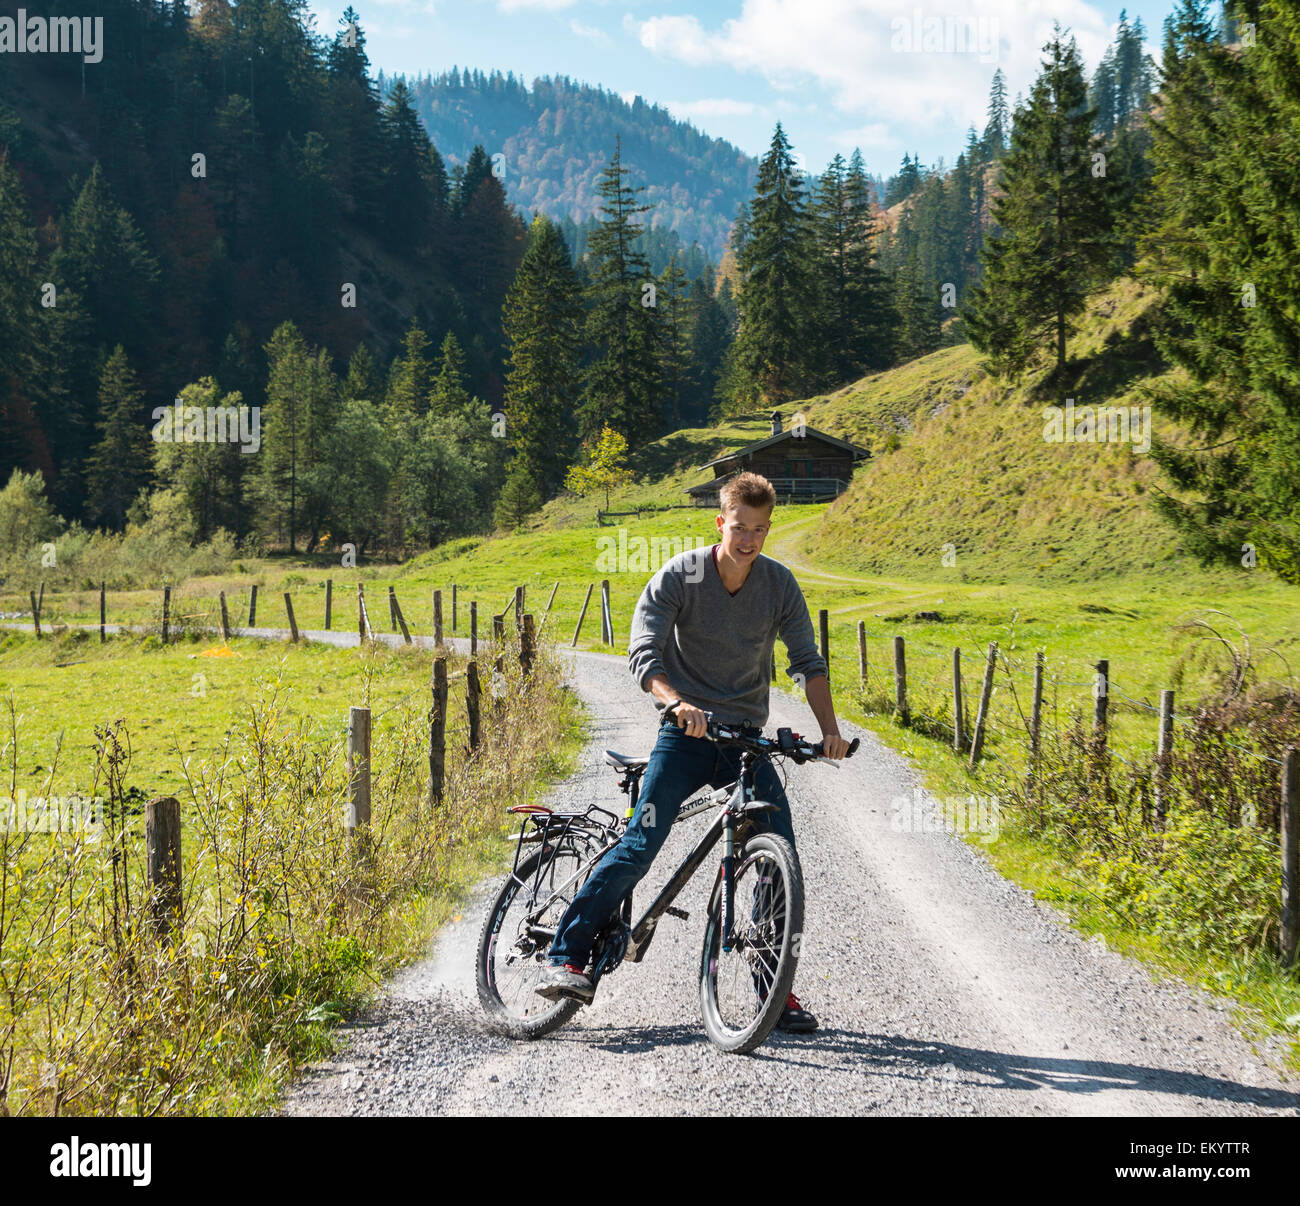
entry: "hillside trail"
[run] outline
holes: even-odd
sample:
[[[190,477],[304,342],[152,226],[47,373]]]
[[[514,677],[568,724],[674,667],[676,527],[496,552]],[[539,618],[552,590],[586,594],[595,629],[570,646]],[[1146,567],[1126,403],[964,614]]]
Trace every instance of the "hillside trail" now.
[[[475,995],[475,952],[484,911],[501,877],[481,882],[457,919],[433,938],[429,957],[397,974],[374,1005],[339,1029],[339,1054],[307,1069],[284,1097],[282,1114],[438,1114],[796,1114],[1229,1116],[1275,1114],[1300,1117],[1300,1084],[1279,1070],[1282,1044],[1272,1039],[1256,1049],[1230,1023],[1231,1005],[1176,981],[1155,979],[1144,967],[1072,931],[1061,916],[997,874],[974,846],[934,826],[932,807],[909,764],[870,735],[846,724],[863,748],[837,769],[821,764],[789,768],[788,786],[807,891],[805,928],[795,990],[820,1019],[820,1031],[794,1035],[776,1032],[751,1056],[722,1055],[708,1042],[701,1024],[697,976],[709,875],[701,872],[678,901],[690,920],[664,919],[643,964],[625,964],[602,981],[596,1000],[549,1038],[527,1044],[491,1032]],[[577,771],[550,792],[547,804],[562,811],[623,802],[602,752],[645,753],[654,738],[656,716],[649,697],[634,688],[621,656],[563,651],[567,679],[589,710],[592,728]],[[707,824],[705,815],[677,826],[635,897],[643,908]],[[817,732],[806,702],[774,691],[769,725]]]

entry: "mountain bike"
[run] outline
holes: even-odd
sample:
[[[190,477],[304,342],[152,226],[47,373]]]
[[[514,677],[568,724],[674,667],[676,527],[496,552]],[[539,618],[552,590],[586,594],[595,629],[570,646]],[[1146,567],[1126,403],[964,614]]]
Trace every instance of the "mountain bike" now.
[[[795,976],[803,919],[803,882],[796,852],[786,840],[759,827],[758,818],[778,806],[755,798],[755,771],[764,761],[827,762],[820,743],[811,743],[784,727],[771,739],[752,727],[719,723],[708,712],[707,739],[741,750],[739,778],[681,805],[674,825],[716,808],[717,815],[635,925],[630,892],[596,934],[589,967],[594,984],[623,963],[642,961],[665,914],[686,921],[690,915],[672,903],[720,841],[723,852],[708,904],[699,975],[701,1009],[707,1037],[721,1050],[745,1054],[763,1043],[779,1018]],[[582,1004],[576,999],[544,1000],[535,993],[559,922],[575,895],[607,852],[617,844],[634,812],[647,760],[605,751],[630,805],[623,816],[592,803],[582,812],[561,813],[540,805],[517,805],[509,811],[523,815],[511,871],[487,911],[478,943],[476,980],[480,1001],[494,1026],[514,1038],[533,1039],[551,1033],[570,1019]],[[748,903],[748,919],[737,920],[737,904]],[[847,756],[859,748],[855,738]]]

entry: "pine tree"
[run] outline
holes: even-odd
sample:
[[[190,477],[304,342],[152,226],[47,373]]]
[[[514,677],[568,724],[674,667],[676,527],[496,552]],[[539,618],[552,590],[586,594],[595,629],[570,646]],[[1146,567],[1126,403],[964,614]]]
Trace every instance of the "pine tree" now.
[[[0,150],[0,481],[8,481],[13,469],[36,464],[42,453],[49,468],[49,455],[38,422],[34,389],[41,378],[41,363],[35,333],[38,329],[38,247],[19,179],[6,154]],[[47,416],[57,423],[57,416]]]
[[[690,385],[693,369],[691,350],[692,316],[686,276],[679,266],[675,254],[656,280],[656,296],[662,327],[660,374],[663,385],[663,404],[660,421],[662,429],[674,431],[681,427],[683,403]]]
[[[512,531],[520,527],[526,518],[540,507],[542,501],[530,470],[523,463],[513,462],[497,503],[494,517],[497,525]]]
[[[737,302],[741,317],[736,342],[737,367],[759,390],[765,403],[780,403],[804,394],[810,377],[815,377],[815,348],[816,296],[812,268],[814,247],[804,184],[781,126],[778,122],[768,151],[760,163],[754,196],[750,203],[747,237],[737,259],[742,281]]]
[[[1247,548],[1287,582],[1300,583],[1300,387],[1300,287],[1291,250],[1300,244],[1300,208],[1292,176],[1277,167],[1300,161],[1300,99],[1294,66],[1300,55],[1300,23],[1291,4],[1229,5],[1229,18],[1257,21],[1255,46],[1237,49],[1221,42],[1200,0],[1184,0],[1166,23],[1160,115],[1153,120],[1156,198],[1160,222],[1150,241],[1150,279],[1164,289],[1164,313],[1154,332],[1158,348],[1181,372],[1167,375],[1145,391],[1151,404],[1189,429],[1195,442],[1188,448],[1157,441],[1152,451],[1178,492],[1161,492],[1156,503],[1202,560],[1243,565]]]
[[[532,224],[530,243],[506,299],[502,322],[508,347],[506,385],[507,435],[514,453],[511,470],[528,475],[540,496],[548,497],[560,487],[574,447],[583,318],[578,281],[567,248],[556,224],[539,215]]]
[[[1010,119],[1008,110],[1005,77],[1000,67],[993,74],[986,114],[987,119],[982,139],[985,160],[998,160],[1005,154],[1010,130]]]
[[[433,378],[433,366],[427,355],[430,340],[416,320],[412,319],[403,340],[400,352],[391,366],[386,401],[386,412],[396,426],[424,414],[428,407]]]
[[[649,266],[634,244],[643,230],[635,218],[650,207],[636,203],[643,186],[631,187],[621,157],[621,143],[617,143],[613,156],[602,172],[599,188],[601,224],[589,236],[587,257],[591,275],[585,298],[587,313],[586,341],[595,348],[595,357],[585,373],[585,396],[580,412],[581,429],[588,437],[609,425],[635,445],[654,438],[659,433],[660,365],[661,334]]]
[[[387,229],[392,246],[419,246],[428,236],[434,205],[433,191],[429,175],[433,165],[429,155],[431,144],[416,114],[409,89],[404,80],[399,79],[381,113],[381,127],[385,151],[384,186],[384,209]]]
[[[144,393],[122,347],[117,345],[101,372],[99,391],[99,440],[92,449],[87,462],[88,511],[92,519],[117,532],[125,528],[128,509],[139,491],[147,485],[150,471],[149,433],[144,423]]]
[[[289,552],[295,552],[297,534],[305,529],[313,543],[328,511],[332,487],[327,470],[329,434],[337,413],[337,388],[324,349],[310,350],[293,323],[287,322],[278,327],[266,347],[268,362],[268,381],[261,427],[258,492],[262,506],[263,528],[268,535],[286,535]]]
[[[1016,113],[1011,149],[1002,162],[1000,181],[1004,193],[994,202],[993,215],[1001,230],[985,244],[982,260],[983,277],[962,317],[971,340],[998,374],[1019,377],[1049,339],[1054,347],[1057,374],[1065,368],[1067,338],[1072,318],[1082,310],[1089,294],[1107,280],[1114,256],[1114,188],[1109,176],[1093,174],[1093,156],[1099,147],[1092,129],[1095,113],[1086,106],[1086,87],[1075,41],[1064,42],[1058,25],[1054,38],[1043,50],[1050,56],[1034,84],[1028,104]]]
[[[377,405],[382,401],[384,394],[381,377],[375,361],[364,342],[358,344],[349,360],[347,372],[341,385],[341,397],[345,399],[361,400],[371,405]]]
[[[461,413],[470,406],[471,398],[467,385],[466,359],[460,343],[453,332],[448,331],[442,343],[439,356],[439,372],[432,384],[429,396],[429,408],[435,415],[444,416]]]

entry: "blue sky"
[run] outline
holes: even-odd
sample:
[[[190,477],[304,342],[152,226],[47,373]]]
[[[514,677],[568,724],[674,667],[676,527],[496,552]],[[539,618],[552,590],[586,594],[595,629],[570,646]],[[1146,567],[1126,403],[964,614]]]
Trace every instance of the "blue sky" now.
[[[779,119],[806,168],[819,172],[832,155],[860,145],[871,173],[889,176],[906,150],[919,154],[923,163],[954,160],[970,123],[982,130],[988,86],[995,67],[1003,68],[1011,99],[1030,88],[1055,18],[1075,34],[1090,74],[1113,35],[1121,8],[1144,23],[1152,56],[1158,60],[1162,22],[1174,2],[1114,4],[1072,0],[692,0],[355,0],[373,68],[391,72],[438,72],[454,65],[516,72],[530,81],[538,75],[561,74],[660,104],[713,136],[725,138],[751,154],[762,154]],[[348,0],[310,4],[321,33],[333,34]]]

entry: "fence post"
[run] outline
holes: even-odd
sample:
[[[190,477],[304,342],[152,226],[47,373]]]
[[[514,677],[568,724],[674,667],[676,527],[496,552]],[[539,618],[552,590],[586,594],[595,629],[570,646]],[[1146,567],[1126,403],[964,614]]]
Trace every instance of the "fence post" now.
[[[292,642],[297,643],[299,639],[299,633],[292,602],[291,593],[286,591],[284,594],[284,599],[291,632],[291,638]]]
[[[776,683],[778,679],[777,660],[775,652],[775,642],[771,651],[770,666],[770,672],[771,682]]]
[[[602,642],[611,646],[614,644],[612,625],[612,617],[610,603],[610,595],[609,580],[607,579],[601,582],[602,596]]]
[[[365,603],[363,586],[359,581],[358,586],[358,609],[359,643],[363,644],[368,637],[373,638],[373,632],[368,617],[368,611]]]
[[[35,635],[38,639],[41,637],[40,620],[40,612],[35,591],[31,590],[29,592],[34,624]]]
[[[522,585],[517,585],[515,589],[514,600],[514,606],[516,625],[516,631],[522,631],[525,602],[525,587]]]
[[[477,605],[477,601],[475,600],[470,602],[470,653],[472,657],[477,654],[478,634]]]
[[[472,752],[479,747],[481,739],[480,730],[480,684],[477,661],[472,660],[467,664],[466,671],[467,692],[466,696],[469,731],[469,747]]]
[[[390,611],[390,631],[395,633],[398,627],[397,624],[396,599],[394,586],[388,585],[388,599]]]
[[[996,642],[990,642],[976,719],[976,723],[971,745],[970,768],[974,770],[982,753],[989,705],[992,693],[998,646]]]
[[[961,652],[959,647],[955,647],[953,651],[952,665],[953,683],[953,699],[954,703],[953,724],[954,731],[953,742],[954,752],[960,755],[962,751],[964,741],[963,724],[963,709],[961,663]]]
[[[146,881],[151,890],[149,910],[151,921],[159,937],[165,938],[170,934],[174,922],[180,917],[182,908],[181,857],[181,822],[179,801],[173,797],[159,797],[147,802],[145,808],[145,835],[147,864]]]
[[[251,584],[250,596],[248,626],[250,629],[255,627],[257,592],[258,589],[256,584]]]
[[[441,590],[433,590],[433,614],[435,647],[443,647],[443,619]]]
[[[539,637],[544,628],[550,613],[560,582],[556,580],[537,630]]]
[[[499,673],[503,673],[503,656],[501,651],[504,640],[504,613],[492,616],[493,624],[493,640],[497,655],[494,662],[495,670]]]
[[[106,639],[105,627],[106,621],[106,585],[104,581],[101,581],[100,594],[100,624],[99,628],[100,636],[100,642],[103,643]]]
[[[1035,655],[1034,683],[1031,716],[1030,739],[1031,768],[1033,775],[1037,775],[1041,744],[1041,722],[1045,655],[1045,651],[1039,650]]]
[[[332,615],[332,579],[326,579],[324,628],[327,632],[331,629]]]
[[[162,644],[168,643],[169,632],[171,587],[168,585],[164,587],[164,593],[162,619]]]
[[[594,583],[590,583],[588,587],[573,636],[571,647],[576,647],[585,616],[594,587]]]
[[[452,583],[451,588],[451,630],[454,634],[458,629],[458,588],[456,583]]]
[[[907,726],[910,722],[910,717],[907,700],[906,682],[905,637],[896,634],[893,641],[896,711],[902,725]]]
[[[865,622],[860,620],[857,625],[857,632],[860,678],[860,685],[865,688],[867,680],[867,659]]]
[[[1163,830],[1166,813],[1168,787],[1172,766],[1174,691],[1166,689],[1161,692],[1154,806],[1157,826]]]
[[[228,643],[230,639],[229,619],[227,603],[224,591],[219,591],[221,630],[223,643]]]
[[[429,803],[432,808],[438,806],[442,800],[444,784],[445,752],[445,728],[448,687],[446,657],[438,656],[433,660],[432,701],[429,754],[430,776]]]
[[[1099,739],[1100,743],[1104,745],[1106,737],[1109,663],[1107,659],[1099,659],[1095,667],[1097,675],[1094,685],[1094,733]]]
[[[394,593],[393,600],[397,619],[405,644],[409,645],[413,644],[413,642],[399,602]]]
[[[353,706],[349,708],[349,719],[347,745],[347,769],[349,785],[349,804],[345,814],[345,830],[350,851],[356,856],[364,856],[368,842],[371,794],[370,755],[371,713],[369,708]]]
[[[1282,892],[1281,941],[1283,962],[1288,965],[1295,961],[1300,940],[1300,750],[1293,746],[1288,746],[1283,755],[1280,841],[1282,850]]]
[[[820,650],[822,658],[826,664],[828,681],[830,677],[830,660],[828,614],[827,609],[819,609],[819,630]]]
[[[531,613],[526,613],[523,618],[523,627],[521,631],[520,655],[520,662],[522,671],[525,676],[531,675],[534,660],[535,642],[534,621]]]

